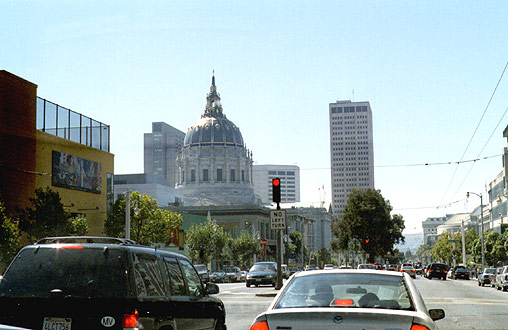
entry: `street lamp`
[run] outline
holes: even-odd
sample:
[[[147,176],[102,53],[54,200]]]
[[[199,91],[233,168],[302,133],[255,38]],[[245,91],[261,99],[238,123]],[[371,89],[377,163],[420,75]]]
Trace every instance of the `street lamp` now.
[[[483,231],[484,233],[483,226],[483,201],[482,194],[478,194],[473,192],[467,192],[466,197],[469,198],[469,195],[472,194],[476,195],[476,196],[480,197],[481,205],[480,204],[481,210],[481,228],[480,226],[481,234],[481,250],[482,268],[482,272],[485,268],[484,259],[484,238]]]

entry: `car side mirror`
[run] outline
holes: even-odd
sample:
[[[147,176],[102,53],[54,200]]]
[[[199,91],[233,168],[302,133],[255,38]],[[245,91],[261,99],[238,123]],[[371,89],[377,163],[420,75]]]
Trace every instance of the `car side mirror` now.
[[[207,293],[210,294],[218,294],[219,292],[219,286],[217,284],[208,282],[205,287]]]
[[[445,313],[443,309],[430,309],[429,312],[429,314],[432,320],[436,321],[437,320],[443,319],[445,317]]]

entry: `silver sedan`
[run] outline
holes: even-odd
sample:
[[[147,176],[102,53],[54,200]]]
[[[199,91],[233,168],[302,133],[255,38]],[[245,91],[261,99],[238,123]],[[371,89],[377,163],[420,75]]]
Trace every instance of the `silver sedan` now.
[[[401,273],[371,270],[336,270],[299,272],[290,278],[276,296],[267,310],[256,317],[251,326],[250,330],[290,329],[294,330],[305,329],[339,329],[343,330],[362,329],[370,330],[381,329],[433,330],[438,329],[434,321],[444,318],[444,311],[440,309],[427,309],[421,296],[411,279],[406,273]]]

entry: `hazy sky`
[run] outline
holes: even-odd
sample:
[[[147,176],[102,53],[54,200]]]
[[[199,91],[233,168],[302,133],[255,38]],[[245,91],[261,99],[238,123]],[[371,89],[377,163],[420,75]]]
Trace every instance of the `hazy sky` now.
[[[369,101],[373,112],[374,128],[375,186],[406,221],[406,233],[421,232],[421,222],[428,217],[470,211],[479,204],[479,198],[473,196],[466,202],[466,190],[485,194],[485,187],[502,169],[501,155],[507,144],[501,133],[508,123],[508,71],[501,81],[491,103],[487,105],[508,60],[508,2],[504,1],[113,1],[0,1],[0,68],[37,84],[39,96],[111,126],[111,151],[115,156],[115,174],[143,173],[143,134],[151,132],[151,122],[163,121],[185,132],[203,113],[214,69],[225,115],[240,128],[256,164],[297,164],[301,169],[301,200],[318,204],[323,197],[318,190],[323,184],[330,201],[330,158],[328,104],[340,100]],[[449,165],[412,166],[416,164],[449,162]],[[458,165],[454,163],[478,158],[483,160]]]

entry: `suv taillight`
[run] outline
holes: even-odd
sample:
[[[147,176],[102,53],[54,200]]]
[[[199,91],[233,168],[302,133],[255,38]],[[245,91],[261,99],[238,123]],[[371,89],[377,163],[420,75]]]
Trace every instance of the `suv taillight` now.
[[[136,311],[135,309],[134,313],[124,314],[122,324],[123,330],[138,330],[139,328],[139,317],[137,309]]]
[[[425,326],[418,324],[413,324],[411,328],[411,330],[429,330],[429,328]]]

